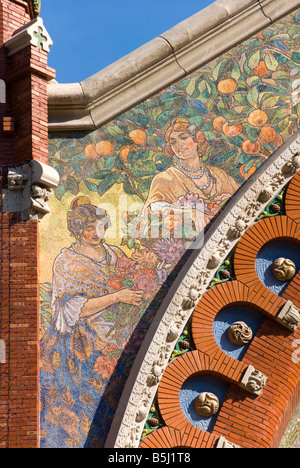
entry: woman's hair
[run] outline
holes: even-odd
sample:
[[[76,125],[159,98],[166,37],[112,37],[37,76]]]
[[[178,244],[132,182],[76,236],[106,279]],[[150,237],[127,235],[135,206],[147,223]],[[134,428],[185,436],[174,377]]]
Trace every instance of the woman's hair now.
[[[97,221],[103,220],[104,229],[108,229],[112,225],[109,216],[105,210],[101,208],[95,206],[91,204],[88,198],[84,197],[79,197],[74,199],[71,205],[71,211],[69,211],[67,219],[68,229],[71,233],[74,236],[78,239],[81,238],[83,232],[86,226]]]
[[[170,142],[170,136],[173,131],[178,132],[185,132],[190,134],[196,143],[200,146],[201,152],[205,151],[207,144],[205,135],[202,131],[198,129],[196,125],[191,123],[187,118],[183,117],[176,117],[172,122],[165,134],[165,138],[166,142],[165,141],[164,148],[165,152],[168,157],[173,157],[174,155]],[[204,147],[205,144],[205,149]]]

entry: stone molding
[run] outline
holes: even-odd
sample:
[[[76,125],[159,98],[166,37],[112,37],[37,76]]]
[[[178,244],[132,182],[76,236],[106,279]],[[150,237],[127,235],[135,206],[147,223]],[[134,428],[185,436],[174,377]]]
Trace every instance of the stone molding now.
[[[42,18],[38,17],[32,20],[32,21],[16,31],[13,35],[9,40],[5,42],[5,46],[8,51],[8,55],[12,55],[30,45],[35,46],[49,53],[50,51],[50,47],[54,44],[44,25]]]
[[[234,236],[230,235],[238,220],[243,220],[245,230],[252,226],[259,215],[273,198],[275,198],[292,178],[294,173],[285,171],[286,165],[298,154],[300,147],[300,133],[298,132],[268,159],[238,192],[207,233],[203,249],[194,252],[187,263],[185,270],[179,275],[157,314],[135,361],[124,391],[107,440],[107,447],[121,448],[138,447],[141,435],[144,427],[145,419],[141,420],[141,412],[146,416],[149,412],[161,378],[169,362],[177,338],[182,332],[192,314],[197,303],[201,298],[222,263],[236,245],[244,231],[239,231],[239,235]],[[267,186],[269,196],[262,201],[261,195]],[[189,300],[192,295],[193,301]],[[186,307],[187,302],[190,308]]]
[[[3,212],[21,212],[23,219],[36,219],[40,220],[45,215],[51,212],[48,203],[52,193],[51,190],[57,188],[59,181],[59,174],[54,168],[35,160],[33,160],[19,167],[8,168],[8,188],[2,190],[3,204]]]
[[[62,84],[52,81],[48,86],[49,108],[49,131],[84,130],[94,130],[120,114],[194,71],[236,45],[250,37],[300,6],[300,0],[229,0],[218,0],[211,5],[187,19],[121,59],[80,83]]]

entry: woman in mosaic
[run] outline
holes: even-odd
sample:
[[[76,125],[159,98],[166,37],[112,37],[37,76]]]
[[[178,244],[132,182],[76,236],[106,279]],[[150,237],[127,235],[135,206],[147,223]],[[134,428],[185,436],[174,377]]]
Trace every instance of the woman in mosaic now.
[[[41,344],[41,393],[42,411],[41,415],[42,445],[47,448],[82,447],[87,444],[87,439],[97,446],[102,446],[101,436],[107,432],[114,405],[110,398],[104,396],[107,384],[113,373],[117,377],[120,387],[124,372],[121,361],[117,359],[121,351],[109,317],[113,314],[118,315],[120,304],[140,305],[142,301],[143,291],[132,288],[123,288],[118,291],[109,286],[109,269],[128,257],[117,247],[107,245],[104,241],[105,231],[111,225],[109,217],[105,211],[90,204],[86,197],[78,197],[73,202],[68,217],[68,229],[77,240],[70,247],[63,249],[56,259],[53,268],[52,319],[52,324],[43,337]]]
[[[154,177],[150,189],[146,203],[146,207],[150,207],[151,211],[178,210],[183,206],[189,207],[203,211],[206,225],[210,220],[227,200],[236,192],[239,186],[232,177],[227,174],[223,169],[207,165],[203,160],[204,155],[201,151],[205,150],[203,143],[204,134],[193,124],[186,118],[181,117],[175,118],[165,133],[165,144],[164,146],[167,156],[173,157],[174,165],[161,173]]]

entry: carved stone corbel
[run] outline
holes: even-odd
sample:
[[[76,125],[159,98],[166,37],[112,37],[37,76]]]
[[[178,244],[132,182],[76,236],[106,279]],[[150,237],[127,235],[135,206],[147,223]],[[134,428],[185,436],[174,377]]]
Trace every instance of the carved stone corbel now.
[[[23,172],[21,168],[10,168],[8,171],[8,189],[11,190],[15,191],[19,190],[23,190],[28,182],[29,176],[27,173]]]
[[[49,166],[37,161],[33,161],[16,168],[10,168],[8,171],[8,189],[3,191],[3,212],[21,212],[23,219],[40,219],[46,214],[50,212],[48,202],[51,196],[51,190],[57,187],[59,180],[59,175],[56,170]]]
[[[296,153],[292,159],[286,163],[286,164],[283,168],[283,174],[288,175],[292,175],[296,173],[300,168],[300,152]]]
[[[229,448],[241,448],[240,446],[229,441],[225,438],[222,435],[218,440],[218,442],[216,446],[216,448],[220,449]]]
[[[285,305],[281,310],[277,316],[276,320],[291,331],[295,331],[298,327],[300,323],[300,313],[299,309],[296,308],[292,301],[288,301]]]
[[[262,392],[265,385],[267,381],[267,377],[260,371],[254,368],[253,366],[249,365],[239,385],[242,388],[257,396],[259,396]]]

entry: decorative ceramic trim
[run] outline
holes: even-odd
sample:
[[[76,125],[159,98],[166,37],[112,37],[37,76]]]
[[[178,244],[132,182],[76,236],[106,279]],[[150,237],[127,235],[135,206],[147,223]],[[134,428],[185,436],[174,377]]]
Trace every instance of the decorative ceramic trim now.
[[[8,51],[8,55],[12,55],[28,46],[29,45],[33,45],[47,52],[50,52],[50,47],[54,44],[44,25],[43,21],[41,17],[36,17],[32,21],[16,31],[12,37],[4,43],[4,45]]]
[[[202,249],[194,253],[187,265],[185,270],[177,279],[157,314],[137,357],[128,380],[107,441],[106,447],[125,448],[138,447],[144,426],[145,420],[157,391],[158,384],[169,362],[175,343],[176,337],[180,335],[193,312],[196,304],[205,292],[219,267],[236,245],[242,232],[254,224],[259,214],[263,212],[269,201],[277,196],[294,175],[284,169],[300,151],[300,133],[299,132],[271,156],[268,160],[248,181],[239,191],[216,221],[206,235],[206,241]],[[233,237],[232,230],[241,219],[244,225]],[[267,188],[268,196],[261,197]],[[137,417],[142,412],[145,418]],[[174,340],[170,341],[173,336]]]
[[[50,83],[48,88],[49,104],[49,131],[84,130],[94,130],[127,110],[199,68],[250,37],[300,6],[300,0],[217,0],[211,5],[177,25],[118,61],[80,83],[60,84],[54,81]]]

